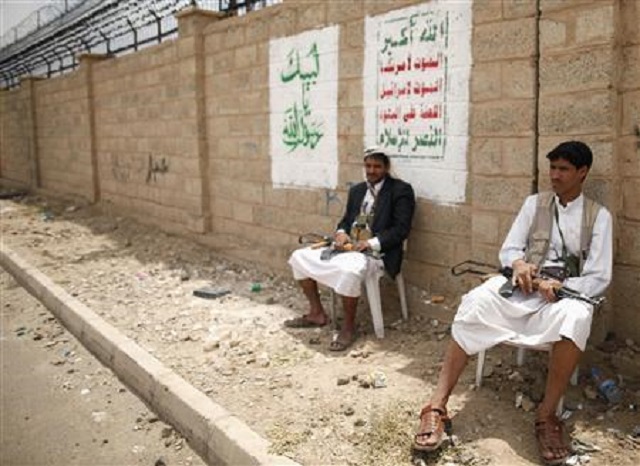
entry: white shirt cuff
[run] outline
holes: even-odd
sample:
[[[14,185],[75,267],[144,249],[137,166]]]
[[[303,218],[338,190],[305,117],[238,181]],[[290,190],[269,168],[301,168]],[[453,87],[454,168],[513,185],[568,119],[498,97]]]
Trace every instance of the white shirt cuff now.
[[[366,241],[371,249],[372,250],[378,252],[381,250],[381,247],[379,239],[376,237],[374,237]]]

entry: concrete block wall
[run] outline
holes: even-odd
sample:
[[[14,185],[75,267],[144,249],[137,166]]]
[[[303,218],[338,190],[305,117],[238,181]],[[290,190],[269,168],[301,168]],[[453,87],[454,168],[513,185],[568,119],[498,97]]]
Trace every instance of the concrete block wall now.
[[[95,147],[102,200],[115,208],[176,231],[202,231],[202,195],[200,182],[195,73],[195,61],[188,39],[169,42],[126,56],[93,64],[93,87],[95,115]]]
[[[37,153],[40,177],[39,188],[92,199],[93,190],[92,167],[90,156],[91,137],[89,104],[85,69],[53,79],[35,81],[34,96],[37,110],[36,115]]]
[[[469,152],[470,181],[468,190],[471,243],[469,249],[470,258],[493,264],[498,264],[497,253],[516,213],[526,195],[531,194],[535,179],[536,75],[536,1],[511,2],[480,1],[474,3],[473,68],[471,79],[471,142]]]
[[[378,2],[331,2],[287,1],[282,4],[247,15],[210,24],[204,31],[206,112],[212,223],[212,235],[246,240],[255,243],[251,255],[273,267],[285,269],[287,256],[297,245],[297,235],[311,231],[332,232],[342,214],[349,184],[362,180],[362,159],[364,132],[362,93],[362,71],[364,63],[364,16],[418,3],[414,1]],[[338,155],[339,161],[338,188],[334,190],[275,189],[272,184],[269,138],[269,40],[334,24],[340,24],[340,53],[338,95]]]
[[[622,21],[619,87],[621,104],[619,110],[620,123],[617,129],[617,178],[621,187],[621,202],[617,217],[617,231],[618,235],[614,284],[612,292],[614,297],[615,311],[611,319],[611,328],[619,333],[628,334],[637,340],[640,339],[640,331],[638,327],[638,306],[640,291],[640,2],[628,1],[620,4],[620,17]]]
[[[196,239],[225,249],[227,253],[283,270],[299,234],[310,231],[332,232],[344,208],[348,186],[362,179],[364,33],[366,17],[422,2],[418,0],[333,2],[288,0],[281,4],[240,17],[222,19],[213,13],[179,12],[179,38],[121,58],[92,61],[73,75],[41,83],[27,80],[20,90],[0,92],[3,134],[0,157],[0,176],[38,186],[39,163],[43,188],[70,193],[42,157],[59,157],[69,165],[74,156],[93,177],[93,197],[119,212],[151,221],[170,231],[197,233]],[[470,283],[450,277],[449,266],[469,258],[496,264],[498,250],[526,194],[548,188],[546,152],[556,143],[569,138],[583,139],[592,146],[597,158],[585,190],[610,208],[616,219],[616,266],[612,296],[612,326],[621,334],[640,339],[640,327],[625,324],[636,315],[640,280],[640,141],[640,4],[624,0],[475,0],[473,10],[470,135],[466,202],[450,206],[419,199],[405,269],[407,281],[433,293],[460,291]],[[334,189],[274,189],[271,180],[269,104],[269,40],[339,24],[338,115],[338,187]],[[61,126],[70,127],[63,142],[52,137],[57,127],[52,120],[65,111]],[[76,155],[63,153],[58,147],[78,148]],[[73,190],[91,197],[78,181]],[[73,120],[86,111],[90,118]],[[58,98],[59,110],[48,100]],[[39,120],[28,120],[34,111]],[[88,133],[91,145],[83,145]]]
[[[33,166],[35,142],[33,136],[32,81],[28,80],[21,88],[0,91],[0,176],[11,183],[24,186],[30,186],[36,183]]]

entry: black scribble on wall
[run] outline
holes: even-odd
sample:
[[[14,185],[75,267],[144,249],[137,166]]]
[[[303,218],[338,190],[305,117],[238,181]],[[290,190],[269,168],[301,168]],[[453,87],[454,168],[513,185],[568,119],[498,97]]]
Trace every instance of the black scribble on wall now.
[[[146,179],[146,183],[149,183],[150,181],[157,182],[157,175],[160,174],[167,173],[169,170],[169,165],[165,157],[154,161],[153,155],[149,154],[148,161],[148,166]]]

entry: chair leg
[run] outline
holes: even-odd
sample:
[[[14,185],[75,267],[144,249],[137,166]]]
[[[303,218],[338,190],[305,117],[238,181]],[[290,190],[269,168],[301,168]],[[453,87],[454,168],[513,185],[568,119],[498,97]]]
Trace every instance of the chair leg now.
[[[404,320],[408,320],[408,309],[406,296],[405,283],[401,272],[396,277],[396,281],[398,289],[398,292],[401,304],[402,316]]]
[[[577,365],[571,376],[570,381],[570,382],[572,386],[577,386],[578,384],[579,368]]]
[[[486,352],[484,351],[480,351],[477,356],[476,375],[475,380],[475,384],[478,388],[481,386],[483,370],[485,359]]]
[[[560,418],[562,415],[564,411],[564,396],[562,396],[559,401],[556,410],[556,416]]]
[[[373,275],[366,278],[365,285],[366,290],[375,333],[378,338],[384,338],[384,327],[382,311],[379,281],[379,277],[374,275]]]

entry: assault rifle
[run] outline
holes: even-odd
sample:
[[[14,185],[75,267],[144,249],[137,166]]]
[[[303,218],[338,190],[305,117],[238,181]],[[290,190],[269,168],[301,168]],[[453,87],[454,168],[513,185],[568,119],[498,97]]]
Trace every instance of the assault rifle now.
[[[298,240],[299,244],[305,245],[313,249],[318,249],[324,247],[329,248],[322,252],[321,258],[324,260],[328,260],[335,255],[339,253],[352,251],[353,245],[352,243],[348,243],[338,249],[334,243],[333,235],[324,235],[319,233],[311,232],[299,236]],[[360,252],[363,254],[378,259],[382,258],[383,254],[377,251],[372,251],[368,249]]]
[[[451,269],[452,275],[459,276],[469,273],[484,276],[498,273],[507,278],[507,281],[503,284],[499,290],[499,294],[505,298],[510,298],[518,286],[513,284],[512,280],[513,276],[513,269],[510,267],[503,267],[498,269],[493,265],[471,260],[467,260],[455,265]],[[558,299],[570,298],[582,301],[597,307],[605,301],[605,297],[592,297],[563,285],[554,289],[555,294]],[[546,273],[544,268],[534,277],[533,284],[535,290],[541,281],[547,279],[558,279],[558,277],[550,273]]]

